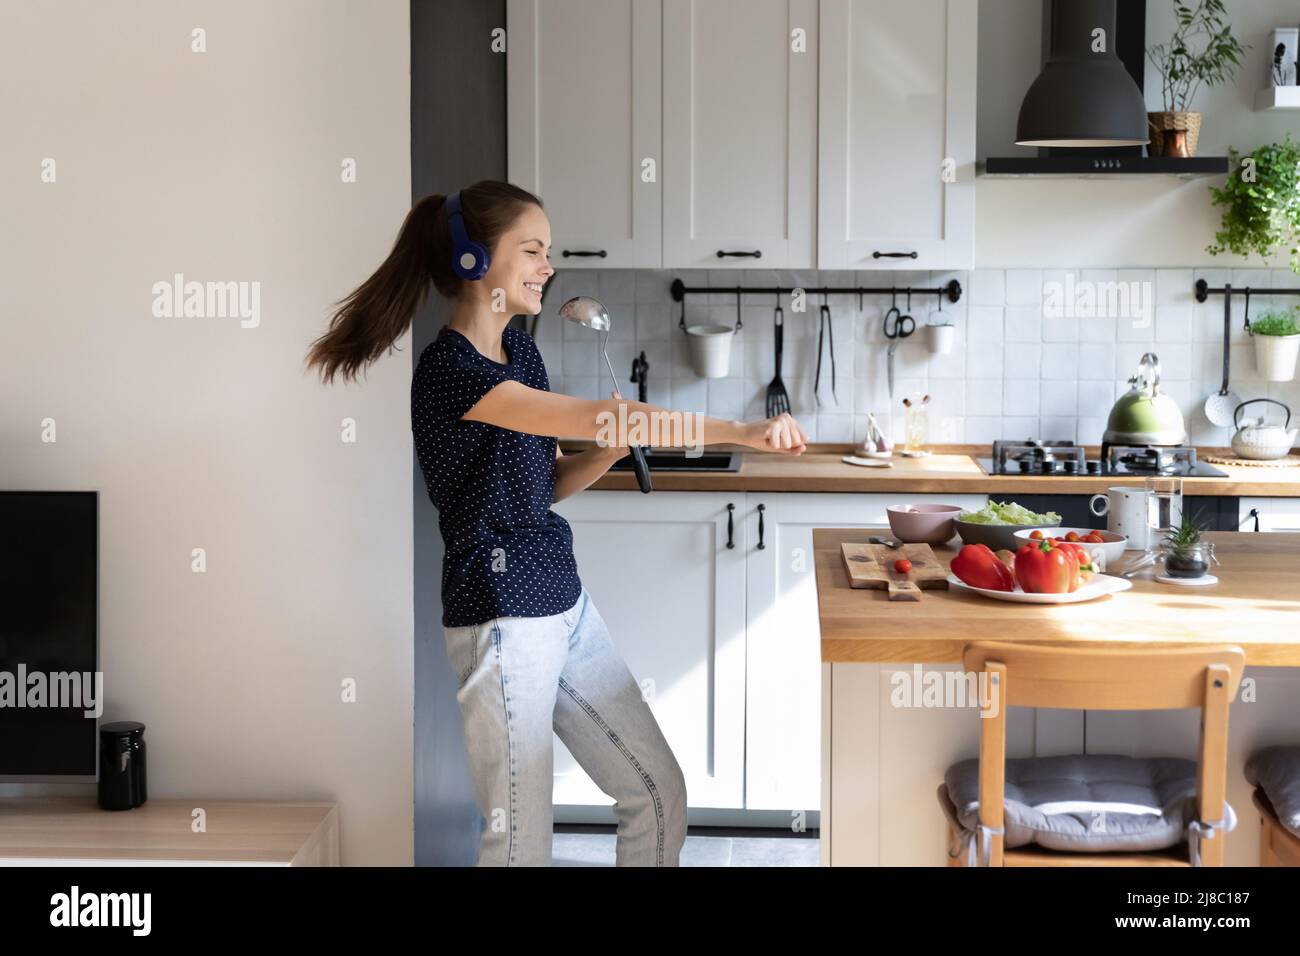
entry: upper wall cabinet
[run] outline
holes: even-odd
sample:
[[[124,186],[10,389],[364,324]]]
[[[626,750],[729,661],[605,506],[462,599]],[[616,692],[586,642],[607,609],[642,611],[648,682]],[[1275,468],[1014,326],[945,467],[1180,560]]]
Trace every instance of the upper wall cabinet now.
[[[973,266],[977,21],[976,0],[821,0],[818,266],[827,269],[965,269]]]
[[[812,268],[816,265],[817,69],[817,0],[663,0],[663,265],[667,268]]]
[[[561,268],[658,268],[662,265],[660,164],[661,84],[661,0],[507,0],[508,177],[514,183],[542,196],[552,228],[552,262]]]

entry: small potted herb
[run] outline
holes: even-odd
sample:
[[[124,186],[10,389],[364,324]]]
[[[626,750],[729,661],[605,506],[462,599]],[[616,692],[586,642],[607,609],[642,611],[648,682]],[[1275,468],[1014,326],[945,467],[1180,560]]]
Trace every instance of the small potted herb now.
[[[1285,312],[1270,312],[1251,323],[1250,330],[1255,346],[1257,370],[1269,381],[1291,381],[1295,376],[1297,358],[1300,353],[1300,326],[1297,326],[1293,309]]]
[[[1198,578],[1204,576],[1208,570],[1211,560],[1215,560],[1213,543],[1203,539],[1204,526],[1193,516],[1185,512],[1178,527],[1166,535],[1161,550],[1165,560],[1165,573],[1171,578]]]
[[[1233,36],[1223,0],[1173,0],[1175,28],[1169,42],[1150,47],[1148,57],[1160,75],[1164,111],[1148,113],[1151,137],[1147,149],[1151,156],[1195,157],[1201,122],[1201,113],[1189,111],[1200,86],[1208,88],[1228,82],[1235,74],[1248,47],[1243,45]]]

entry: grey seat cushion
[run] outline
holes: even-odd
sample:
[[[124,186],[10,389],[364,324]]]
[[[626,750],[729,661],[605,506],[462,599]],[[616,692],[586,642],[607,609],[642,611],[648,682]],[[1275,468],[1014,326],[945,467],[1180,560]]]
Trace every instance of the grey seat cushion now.
[[[1118,851],[1153,851],[1176,846],[1185,839],[1187,823],[1197,818],[1197,769],[1195,761],[1179,758],[1134,758],[1122,755],[1088,755],[1006,759],[1004,800],[1004,848],[1012,848],[1034,844],[1049,849],[1083,852]],[[979,822],[979,761],[971,758],[952,765],[945,774],[945,785],[962,827],[973,832]],[[1236,815],[1225,800],[1224,829],[1235,828]]]
[[[1293,834],[1300,838],[1300,745],[1268,747],[1254,753],[1248,760],[1244,769],[1245,776],[1251,784],[1262,789],[1282,825]]]

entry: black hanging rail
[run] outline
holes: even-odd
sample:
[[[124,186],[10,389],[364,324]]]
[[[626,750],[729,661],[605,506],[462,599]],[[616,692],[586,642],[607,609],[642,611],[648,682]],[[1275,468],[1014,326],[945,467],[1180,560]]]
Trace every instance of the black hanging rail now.
[[[1300,288],[1255,288],[1248,286],[1237,287],[1230,284],[1220,287],[1211,288],[1203,278],[1195,282],[1195,297],[1198,302],[1205,302],[1209,295],[1224,295],[1230,297],[1235,294],[1245,294],[1265,296],[1277,295],[1300,296]]]
[[[740,316],[742,299],[745,294],[769,297],[778,297],[791,294],[797,288],[808,295],[858,295],[858,309],[863,309],[863,299],[865,295],[919,296],[934,295],[941,300],[946,296],[951,303],[959,302],[963,291],[960,283],[955,279],[940,287],[920,288],[908,287],[773,287],[738,286],[732,287],[688,287],[679,279],[675,279],[670,286],[671,296],[674,301],[682,304],[682,311],[678,326],[685,328],[685,298],[690,295],[713,294],[736,294],[737,329],[741,328]]]
[[[1249,313],[1250,297],[1255,296],[1300,296],[1300,288],[1256,288],[1249,286],[1238,287],[1228,284],[1222,287],[1211,288],[1205,279],[1200,279],[1195,282],[1195,297],[1198,302],[1205,302],[1209,295],[1224,295],[1225,353],[1229,345],[1229,330],[1231,319],[1231,304],[1233,296],[1239,294],[1245,296],[1246,312],[1244,319],[1244,331],[1253,334],[1250,324]]]

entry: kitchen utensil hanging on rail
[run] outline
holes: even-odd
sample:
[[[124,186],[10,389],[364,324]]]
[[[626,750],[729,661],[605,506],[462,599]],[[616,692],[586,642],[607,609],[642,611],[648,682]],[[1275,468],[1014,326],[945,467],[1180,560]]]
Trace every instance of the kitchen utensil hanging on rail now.
[[[821,407],[820,390],[820,375],[822,363],[823,340],[829,337],[829,356],[830,360],[832,396],[838,406],[838,400],[835,394],[835,365],[833,335],[833,323],[830,310],[826,300],[826,292],[821,295],[823,300],[819,310],[818,356],[814,384],[814,395],[817,405]]]
[[[1207,398],[1204,407],[1206,417],[1214,426],[1227,427],[1233,425],[1233,414],[1241,400],[1229,388],[1230,361],[1231,299],[1225,295],[1224,306],[1223,360],[1223,377],[1221,389]],[[1249,306],[1251,291],[1248,286],[1244,291],[1245,313],[1246,328],[1249,328]]]
[[[784,313],[780,303],[780,296],[778,292],[774,315],[774,377],[767,390],[766,401],[766,416],[770,418],[790,411],[790,403],[788,393],[781,377],[783,342]]]
[[[910,314],[904,315],[896,306],[896,293],[891,299],[891,307],[885,315],[883,326],[885,335],[889,342],[887,353],[887,373],[888,393],[892,406],[895,384],[895,355],[900,342],[914,333],[916,326],[915,320]],[[909,314],[910,312],[910,288],[907,293]]]

